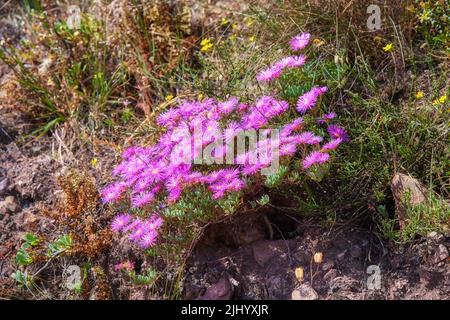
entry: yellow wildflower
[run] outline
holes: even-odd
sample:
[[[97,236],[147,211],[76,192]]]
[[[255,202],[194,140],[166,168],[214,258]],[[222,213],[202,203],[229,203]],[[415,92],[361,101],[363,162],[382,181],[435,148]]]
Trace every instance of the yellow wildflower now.
[[[314,255],[313,259],[316,264],[318,264],[322,263],[323,259],[323,253],[321,252],[316,252]]]
[[[254,42],[255,40],[255,36],[253,35],[254,36],[250,36],[249,39],[250,42]]]
[[[225,25],[228,24],[229,21],[224,17],[222,17],[220,23],[221,25]]]
[[[99,160],[95,157],[91,159],[91,166],[95,168],[96,166],[97,168],[98,161]]]
[[[442,95],[439,99],[439,101],[442,105],[443,104],[446,102],[447,98],[447,96],[446,95]]]
[[[205,96],[201,93],[199,93],[198,96],[198,100],[202,100],[204,97]]]
[[[165,97],[165,101],[167,101],[167,102],[173,99],[175,97],[172,95],[168,95]]]
[[[244,19],[244,21],[247,27],[250,27],[254,22],[252,18],[245,17],[247,18]]]
[[[210,50],[213,46],[213,45],[210,39],[208,38],[206,38],[202,40],[200,44],[201,46],[201,52],[206,52]]]
[[[317,47],[319,47],[323,45],[324,43],[325,45],[325,41],[321,39],[317,38],[316,37],[313,41],[313,44]]]
[[[415,99],[420,99],[424,97],[424,92],[423,91],[419,91],[417,92],[415,97],[417,98]]]
[[[302,281],[304,277],[304,269],[301,267],[299,267],[295,269],[295,275],[297,279],[297,280]]]
[[[390,52],[394,50],[394,45],[392,43],[388,43],[384,48],[383,46],[383,50],[386,52]]]

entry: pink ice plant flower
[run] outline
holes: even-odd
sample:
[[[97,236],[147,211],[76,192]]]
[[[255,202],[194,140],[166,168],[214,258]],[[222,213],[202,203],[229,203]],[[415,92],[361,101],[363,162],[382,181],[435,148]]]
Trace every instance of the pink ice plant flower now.
[[[315,106],[319,97],[328,91],[326,87],[313,87],[312,89],[301,96],[299,98],[297,102],[297,111],[301,113],[305,113]]]
[[[289,43],[292,51],[298,51],[304,49],[309,43],[311,36],[311,34],[309,33],[302,33],[292,38]]]
[[[156,241],[158,234],[159,229],[163,226],[163,222],[162,218],[158,215],[151,215],[149,219],[143,220],[124,214],[126,215],[120,215],[115,218],[112,224],[112,231],[128,234],[128,238],[141,248],[146,249],[154,245]],[[118,267],[123,268],[123,265],[119,265]]]
[[[318,151],[314,151],[307,156],[305,158],[303,161],[303,169],[307,169],[316,164],[322,164],[328,161],[330,157],[331,156],[327,153],[323,153]]]

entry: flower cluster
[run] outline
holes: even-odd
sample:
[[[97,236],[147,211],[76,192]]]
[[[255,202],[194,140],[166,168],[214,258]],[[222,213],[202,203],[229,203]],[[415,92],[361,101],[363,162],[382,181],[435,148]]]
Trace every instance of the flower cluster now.
[[[123,214],[115,217],[112,223],[111,227],[113,231],[118,232],[127,233],[129,237],[135,244],[144,249],[146,249],[154,245],[156,241],[158,234],[158,229],[162,226],[163,222],[162,218],[157,215],[152,215],[149,219],[143,220],[135,218],[128,214]]]
[[[330,159],[329,153],[334,150],[343,142],[349,141],[344,128],[327,124],[335,117],[334,113],[325,114],[317,119],[318,123],[328,125],[327,130],[330,137],[329,141],[320,145],[325,138],[305,129],[305,121],[301,116],[279,127],[277,137],[260,136],[255,145],[255,150],[245,150],[235,155],[234,140],[240,133],[252,130],[261,132],[270,125],[271,120],[288,111],[290,107],[288,102],[267,95],[259,98],[252,104],[240,102],[238,98],[232,97],[224,102],[208,98],[200,101],[182,101],[176,106],[159,115],[157,122],[164,132],[157,143],[148,147],[130,147],[122,153],[122,161],[112,172],[119,179],[102,190],[102,199],[106,204],[129,198],[133,208],[161,207],[178,201],[186,188],[201,184],[209,189],[214,199],[220,199],[228,193],[242,191],[251,176],[270,166],[274,157],[281,156],[293,156],[301,145],[305,151],[308,145],[315,149],[303,159],[303,166],[305,170],[316,164],[322,164]],[[130,239],[143,248],[148,248],[154,244],[162,219],[154,215],[147,222],[125,214],[115,217],[112,226],[113,231],[128,233]],[[263,82],[270,81],[279,76],[285,68],[295,68],[304,65],[306,58],[302,55],[285,57],[257,75],[257,80]],[[317,103],[320,97],[327,92],[327,87],[314,87],[299,98],[296,109],[302,115],[311,110]],[[231,153],[232,162],[219,169],[205,172],[196,160],[201,160],[208,148],[210,155],[216,160],[215,164],[223,164],[223,159]],[[310,34],[303,34],[292,38],[291,48],[296,51],[307,46]],[[251,158],[257,154],[256,160]]]

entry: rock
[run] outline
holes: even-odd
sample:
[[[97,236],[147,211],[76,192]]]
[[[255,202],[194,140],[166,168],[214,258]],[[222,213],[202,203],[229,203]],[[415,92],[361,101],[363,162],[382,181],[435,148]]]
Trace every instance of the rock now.
[[[282,254],[283,252],[280,247],[279,243],[276,241],[260,241],[255,243],[252,247],[253,251],[253,256],[256,262],[262,267],[271,259],[276,255]]]
[[[332,280],[338,276],[338,271],[336,269],[332,269],[330,270],[323,276],[323,280],[327,281],[327,282]]]
[[[438,262],[443,261],[447,259],[449,255],[448,249],[442,244],[441,243],[438,247],[436,254],[436,256],[438,260]]]
[[[1,180],[0,181],[0,196],[4,195],[6,193],[8,186],[8,180],[9,179],[5,178]]]
[[[396,173],[393,178],[391,182],[391,188],[394,198],[396,207],[396,211],[400,226],[402,229],[406,223],[408,218],[406,215],[407,205],[416,205],[424,202],[427,198],[427,189],[416,179],[404,174]]]
[[[434,242],[440,242],[443,238],[444,236],[443,235],[436,232],[437,231],[433,231],[427,234],[428,239],[429,239]]]
[[[337,255],[336,257],[339,262],[342,262],[345,258],[345,257],[347,250],[344,250],[344,251],[338,254]]]
[[[293,291],[291,295],[292,296],[292,300],[316,300],[318,299],[318,295],[316,291],[308,284],[304,283],[306,284],[303,284],[298,288]]]
[[[222,277],[219,281],[207,288],[206,293],[197,299],[198,300],[230,300],[233,294],[233,288],[229,281],[226,277]]]
[[[5,200],[0,202],[0,214],[3,215],[4,215],[9,212],[11,213],[15,213],[19,211],[20,209],[20,207],[16,200],[13,196],[9,196],[5,198]]]
[[[265,282],[265,286],[267,290],[268,298],[270,300],[275,300],[286,299],[286,289],[288,285],[286,278],[281,275],[277,274],[277,275],[270,276],[269,278],[264,281]]]

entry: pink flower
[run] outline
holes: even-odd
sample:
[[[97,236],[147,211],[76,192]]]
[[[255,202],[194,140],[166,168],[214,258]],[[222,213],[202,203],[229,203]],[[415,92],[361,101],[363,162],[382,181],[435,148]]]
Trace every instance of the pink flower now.
[[[281,75],[282,69],[276,66],[273,66],[259,72],[256,77],[259,82],[268,82],[273,80],[277,78]]]
[[[306,47],[308,45],[311,35],[310,33],[302,33],[292,38],[289,43],[291,48],[293,51],[297,51],[302,49]]]
[[[260,171],[264,166],[263,164],[259,163],[260,164],[248,165],[244,166],[242,170],[242,174],[246,176],[252,175]]]
[[[139,241],[136,243],[143,249],[147,249],[152,246],[155,245],[157,236],[157,234],[155,231],[151,231],[147,233],[146,233],[140,237]]]
[[[125,190],[126,186],[123,182],[119,182],[110,185],[103,189],[101,192],[102,201],[105,203],[108,203],[117,201],[121,196]]]
[[[297,143],[307,144],[312,145],[320,143],[323,139],[322,137],[318,136],[311,132],[304,132],[299,135],[298,134],[298,138]]]
[[[340,138],[336,138],[338,139],[334,139],[323,145],[320,151],[323,152],[328,152],[332,150],[334,150],[344,141]]]
[[[291,68],[299,67],[304,65],[306,61],[306,57],[304,55],[300,55],[298,56],[294,56],[290,57],[290,60],[288,65],[287,66]]]
[[[287,156],[285,155],[291,156],[295,154],[296,152],[296,145],[294,144],[285,144],[280,147],[280,151],[279,152],[280,156]]]
[[[334,125],[330,125],[327,129],[327,131],[330,135],[331,137],[336,138],[342,139],[343,142],[345,142],[349,141],[349,138],[345,129],[341,127]]]
[[[329,154],[316,151],[311,152],[308,156],[307,155],[303,161],[303,169],[307,169],[313,165],[316,164],[322,164],[329,160],[330,157]]]
[[[135,194],[132,198],[132,203],[133,207],[137,208],[142,207],[149,204],[153,202],[155,198],[155,194],[151,192],[140,192],[142,193]]]
[[[304,94],[304,95],[300,96],[297,102],[297,110],[301,113],[305,113],[313,107],[314,107],[319,97],[324,94],[327,90],[327,88],[325,87],[314,87],[309,91]]]
[[[134,263],[128,260],[125,261],[120,263],[119,263],[114,266],[114,270],[117,272],[123,270],[127,270],[125,271],[132,272],[130,271],[134,270]]]
[[[112,222],[111,227],[111,228],[113,231],[118,232],[125,228],[129,223],[131,219],[131,216],[127,214],[123,214],[116,216]]]
[[[334,117],[335,119],[336,113],[332,112],[330,113],[324,114],[324,115],[316,121],[320,124],[322,124],[328,122],[328,121],[333,119]]]
[[[218,104],[218,111],[222,114],[228,114],[232,112],[237,105],[238,103],[238,99],[234,97],[226,101]]]

